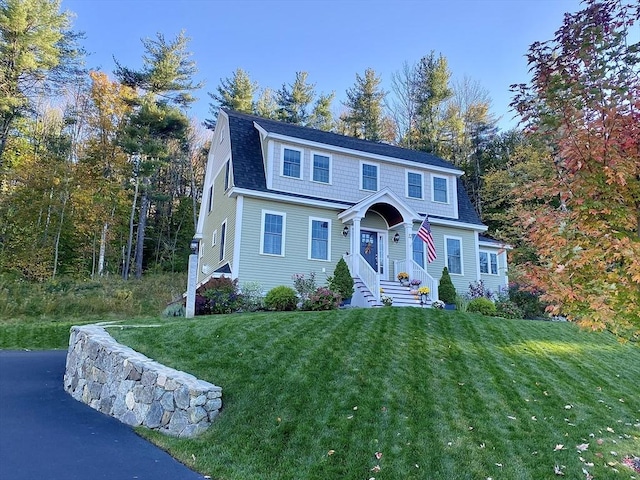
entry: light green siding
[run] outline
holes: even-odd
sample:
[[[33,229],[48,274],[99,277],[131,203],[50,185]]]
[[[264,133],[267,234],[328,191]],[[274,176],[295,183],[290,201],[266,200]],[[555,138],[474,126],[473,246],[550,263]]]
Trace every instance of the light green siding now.
[[[445,247],[445,236],[461,238],[462,260],[463,275],[451,274],[450,276],[458,294],[462,294],[467,292],[470,283],[476,281],[478,275],[476,254],[475,237],[475,232],[471,230],[464,230],[451,227],[436,225],[432,223],[431,228],[437,255],[437,258],[431,264],[425,263],[427,272],[438,282],[441,277],[444,266],[446,266]],[[417,232],[419,226],[417,223],[413,232]]]
[[[311,272],[315,272],[318,286],[324,285],[328,276],[332,274],[336,264],[341,257],[349,248],[349,237],[342,236],[343,224],[337,217],[339,211],[245,197],[242,218],[242,239],[240,247],[240,266],[238,275],[240,283],[251,281],[261,282],[265,292],[278,285],[293,286],[292,275],[299,273],[307,275]],[[286,215],[286,222],[283,236],[284,246],[284,256],[264,255],[260,250],[263,209],[272,212],[280,212]],[[330,238],[330,260],[321,260],[309,259],[309,217],[326,219],[331,221]]]
[[[198,282],[220,267],[227,263],[232,264],[235,239],[236,217],[236,199],[227,196],[224,189],[225,177],[225,170],[224,165],[217,173],[213,183],[214,187],[214,198],[212,211],[203,213],[207,216],[204,223],[202,235],[202,256],[199,263]],[[222,225],[226,218],[226,230],[224,250],[224,258],[220,260]],[[214,230],[216,234],[216,245],[212,244]]]

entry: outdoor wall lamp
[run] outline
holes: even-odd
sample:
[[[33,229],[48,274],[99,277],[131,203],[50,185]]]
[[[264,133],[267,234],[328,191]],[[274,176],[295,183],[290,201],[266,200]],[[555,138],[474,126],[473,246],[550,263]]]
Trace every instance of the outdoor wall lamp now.
[[[347,226],[346,225],[343,229],[342,233],[345,238],[348,234],[349,232],[349,227]]]
[[[393,238],[393,242],[397,244],[398,242],[399,244],[400,238],[400,234],[397,232],[396,232]]]
[[[193,254],[197,254],[199,250],[199,239],[194,238],[194,239],[191,240],[190,245],[191,253]]]

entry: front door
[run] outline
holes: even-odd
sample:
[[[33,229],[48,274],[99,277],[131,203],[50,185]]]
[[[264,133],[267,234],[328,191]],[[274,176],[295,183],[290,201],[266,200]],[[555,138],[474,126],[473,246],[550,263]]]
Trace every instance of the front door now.
[[[360,252],[370,266],[378,273],[378,233],[371,231],[361,230]]]

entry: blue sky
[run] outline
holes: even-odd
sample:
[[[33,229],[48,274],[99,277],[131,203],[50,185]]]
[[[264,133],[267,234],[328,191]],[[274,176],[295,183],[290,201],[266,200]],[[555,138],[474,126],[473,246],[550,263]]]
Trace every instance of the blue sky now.
[[[114,56],[123,66],[141,68],[143,51],[141,38],[154,38],[159,31],[171,40],[183,29],[191,39],[190,48],[199,70],[197,79],[205,82],[203,89],[195,95],[200,98],[189,113],[200,120],[208,117],[209,92],[214,91],[221,78],[229,77],[236,68],[243,67],[260,87],[280,88],[283,83],[293,83],[296,71],[309,71],[309,81],[316,84],[316,93],[335,91],[334,113],[338,113],[347,88],[353,87],[356,75],[371,67],[381,76],[383,89],[391,90],[391,74],[399,70],[404,62],[414,63],[432,50],[445,55],[454,78],[470,77],[488,90],[491,96],[493,113],[501,118],[499,125],[503,130],[517,125],[508,106],[511,99],[508,85],[529,81],[526,53],[531,42],[549,40],[561,24],[564,12],[574,12],[580,9],[580,0],[426,0],[422,1],[332,0],[229,1],[211,0],[62,0],[62,8],[75,13],[74,30],[85,32],[84,46],[90,54],[87,66],[111,73],[114,67]]]

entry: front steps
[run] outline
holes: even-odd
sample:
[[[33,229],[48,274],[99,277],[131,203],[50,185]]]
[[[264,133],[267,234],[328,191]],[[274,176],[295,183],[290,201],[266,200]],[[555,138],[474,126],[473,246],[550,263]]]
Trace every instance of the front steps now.
[[[398,281],[391,281],[381,280],[380,285],[382,290],[381,295],[383,294],[393,298],[393,306],[404,307],[430,307],[431,303],[430,299],[426,304],[421,305],[419,295],[413,295],[409,293],[412,288],[402,286]],[[359,278],[354,278],[354,287],[362,293],[370,307],[380,307],[384,305],[380,302],[377,302],[372,294]]]

